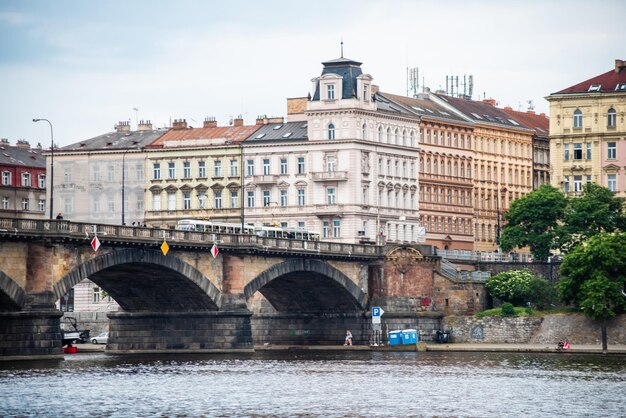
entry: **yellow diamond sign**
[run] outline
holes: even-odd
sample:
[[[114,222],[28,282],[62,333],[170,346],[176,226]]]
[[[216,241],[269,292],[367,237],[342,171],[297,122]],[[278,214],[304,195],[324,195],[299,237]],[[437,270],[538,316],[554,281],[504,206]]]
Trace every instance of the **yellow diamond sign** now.
[[[160,248],[162,249],[163,255],[167,255],[167,254],[169,250],[169,246],[165,240],[164,240]]]

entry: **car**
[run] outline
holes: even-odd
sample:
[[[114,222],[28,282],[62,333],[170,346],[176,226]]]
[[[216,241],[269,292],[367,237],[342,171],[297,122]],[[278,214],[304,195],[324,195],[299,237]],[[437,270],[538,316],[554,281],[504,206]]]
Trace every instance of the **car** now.
[[[107,344],[108,340],[108,332],[104,332],[92,338],[91,339],[91,343],[96,344]]]

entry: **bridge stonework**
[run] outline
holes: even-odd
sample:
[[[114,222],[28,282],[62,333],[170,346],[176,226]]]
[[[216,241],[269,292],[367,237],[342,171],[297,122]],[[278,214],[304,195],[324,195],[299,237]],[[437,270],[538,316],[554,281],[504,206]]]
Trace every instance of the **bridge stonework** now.
[[[347,328],[351,330],[357,344],[369,343],[371,335],[370,307],[381,306],[385,311],[383,331],[402,328],[419,328],[423,338],[430,339],[440,327],[443,315],[475,310],[485,303],[483,285],[445,277],[438,273],[440,259],[426,246],[379,247],[337,243],[263,239],[253,236],[220,236],[220,253],[215,259],[208,252],[213,243],[206,234],[109,226],[97,226],[108,231],[97,254],[89,244],[89,225],[70,223],[31,221],[0,231],[0,354],[2,358],[50,356],[61,356],[60,313],[54,303],[81,280],[88,278],[110,294],[121,307],[121,311],[108,313],[110,338],[106,349],[113,352],[206,351],[253,350],[254,344],[341,344]],[[159,248],[166,233],[171,250],[164,256]]]

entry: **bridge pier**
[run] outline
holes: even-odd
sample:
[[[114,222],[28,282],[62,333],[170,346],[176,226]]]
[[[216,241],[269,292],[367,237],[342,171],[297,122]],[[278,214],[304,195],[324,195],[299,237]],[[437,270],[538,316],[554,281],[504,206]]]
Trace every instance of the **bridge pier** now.
[[[234,311],[176,312],[115,312],[107,314],[110,320],[109,339],[107,346],[107,352],[113,353],[202,352],[230,352],[253,351],[253,346],[250,322],[251,312],[244,310]]]
[[[22,310],[18,311],[0,312],[0,360],[27,360],[57,358],[62,360],[62,336],[60,326],[61,313],[54,304],[54,296],[50,291],[37,294],[26,295],[26,304]]]

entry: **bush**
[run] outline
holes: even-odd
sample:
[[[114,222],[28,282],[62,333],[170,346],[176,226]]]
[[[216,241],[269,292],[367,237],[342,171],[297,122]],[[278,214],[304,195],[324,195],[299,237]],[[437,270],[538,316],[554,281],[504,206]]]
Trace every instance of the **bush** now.
[[[515,310],[513,304],[509,302],[506,302],[502,304],[501,309],[501,315],[504,317],[508,317],[515,316]]]
[[[556,300],[557,295],[554,285],[547,280],[534,275],[528,270],[513,270],[500,273],[491,277],[487,281],[486,286],[491,296],[504,302],[508,302],[518,306],[528,306],[529,303],[541,309],[547,307]]]

